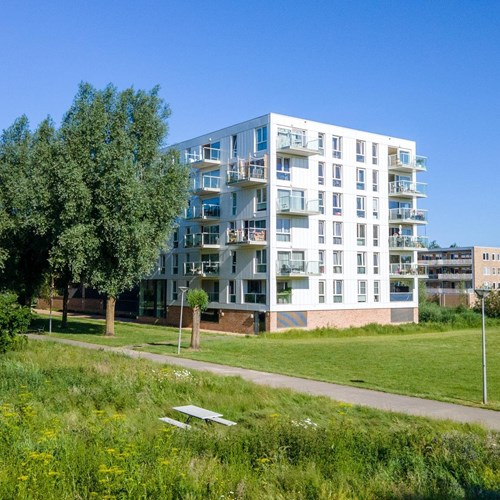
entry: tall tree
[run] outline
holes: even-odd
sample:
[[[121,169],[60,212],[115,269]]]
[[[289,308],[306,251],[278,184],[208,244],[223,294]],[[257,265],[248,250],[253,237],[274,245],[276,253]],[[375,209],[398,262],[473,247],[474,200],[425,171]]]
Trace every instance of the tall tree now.
[[[160,149],[167,132],[167,119],[171,113],[159,95],[159,87],[147,92],[128,89],[121,92],[111,85],[102,90],[97,90],[87,83],[82,83],[70,109],[64,118],[61,128],[61,139],[68,158],[82,169],[83,180],[92,200],[84,232],[90,243],[86,257],[87,278],[89,283],[107,296],[106,323],[106,335],[113,335],[115,302],[120,293],[130,288],[151,271],[157,260],[159,252],[165,245],[175,219],[186,205],[188,189],[188,174],[185,167],[180,164],[178,152],[172,151],[161,153]]]
[[[189,305],[192,309],[192,327],[190,348],[194,350],[199,350],[200,346],[200,332],[201,312],[207,308],[209,301],[208,295],[205,290],[197,288],[188,290],[186,297]]]

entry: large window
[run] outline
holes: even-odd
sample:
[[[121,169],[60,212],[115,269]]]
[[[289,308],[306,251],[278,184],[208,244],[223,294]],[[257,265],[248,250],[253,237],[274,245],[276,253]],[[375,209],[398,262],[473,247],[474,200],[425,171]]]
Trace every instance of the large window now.
[[[358,252],[357,255],[357,273],[360,274],[366,274],[366,252]]]
[[[333,283],[333,302],[336,303],[342,303],[343,301],[343,280],[334,280]]]
[[[276,218],[276,231],[277,241],[291,241],[291,230],[290,219]]]
[[[356,161],[360,162],[364,162],[365,160],[365,141],[357,140],[356,143]]]
[[[263,280],[245,280],[245,286],[244,303],[253,303],[266,304],[266,282]]]
[[[334,187],[342,187],[342,165],[337,164],[333,164],[332,169],[333,180],[332,183]]]
[[[332,271],[336,274],[341,274],[343,271],[343,263],[342,265],[343,257],[343,252],[341,251],[333,251]]]
[[[332,196],[333,215],[337,216],[341,216],[342,214],[342,194],[338,193],[333,193]]]
[[[357,196],[359,197],[356,197],[356,203],[357,217],[364,218],[366,217],[366,197],[361,196]]]
[[[267,126],[263,126],[256,129],[255,133],[256,143],[256,150],[259,151],[267,150],[268,146],[268,130]]]
[[[356,171],[356,188],[359,190],[364,190],[365,188],[366,171],[367,170],[358,168]]]
[[[285,157],[277,157],[276,166],[276,171],[277,179],[279,180],[290,181],[290,159]]]
[[[342,243],[342,238],[343,230],[342,223],[340,222],[333,222],[333,244],[341,245]]]
[[[332,139],[332,154],[333,158],[341,159],[342,157],[342,137],[338,136],[333,136]]]
[[[358,302],[366,302],[367,300],[367,282],[362,280],[361,280],[359,281],[358,282]]]
[[[256,253],[255,272],[258,273],[263,273],[267,272],[267,252],[266,248],[261,250],[257,250]]]

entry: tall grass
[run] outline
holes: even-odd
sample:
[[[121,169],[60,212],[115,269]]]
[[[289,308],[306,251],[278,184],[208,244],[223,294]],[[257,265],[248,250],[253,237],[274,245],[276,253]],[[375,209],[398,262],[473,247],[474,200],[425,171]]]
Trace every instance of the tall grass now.
[[[500,443],[498,435],[476,428],[382,413],[285,391],[259,387],[235,378],[223,378],[156,365],[107,353],[89,352],[57,345],[40,343],[23,352],[14,352],[0,358],[0,498],[11,499],[147,498],[151,499],[188,498],[219,499],[392,498],[496,498],[500,489]],[[190,432],[167,427],[157,417],[173,414],[171,406],[190,403],[217,410],[238,423],[236,427],[227,428],[199,423]]]

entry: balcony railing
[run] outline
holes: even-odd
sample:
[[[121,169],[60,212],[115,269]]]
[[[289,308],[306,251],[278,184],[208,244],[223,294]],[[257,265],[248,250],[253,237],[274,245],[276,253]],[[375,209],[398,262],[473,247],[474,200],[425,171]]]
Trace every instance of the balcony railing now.
[[[400,196],[427,196],[427,184],[423,183],[407,181],[394,181],[389,183],[389,195],[394,194]]]
[[[462,290],[454,288],[443,288],[439,287],[441,288],[426,288],[426,294],[431,296],[434,295],[438,294],[449,295],[458,295],[471,294],[475,293],[473,288],[466,288]]]
[[[221,183],[220,175],[212,175],[206,174],[196,176],[192,179],[192,183],[191,187],[192,191],[196,193],[201,192],[216,192],[220,191],[220,187]]]
[[[416,209],[412,208],[395,208],[393,209],[389,209],[389,220],[392,221],[418,223],[427,223],[427,210]]]
[[[190,220],[197,219],[220,218],[220,205],[216,204],[202,204],[204,205],[187,208],[185,214],[185,218]]]
[[[277,140],[277,149],[279,152],[290,153],[297,155],[306,156],[317,154],[320,152],[319,147],[319,139],[308,140],[307,134],[296,133],[292,132],[288,134],[279,133]]]
[[[319,200],[308,200],[301,196],[291,195],[279,197],[277,201],[277,213],[287,213],[293,215],[311,215],[320,213],[319,206]]]
[[[435,259],[429,260],[423,259],[419,260],[419,264],[424,264],[430,266],[472,266],[472,258],[467,259]]]
[[[185,235],[185,248],[193,247],[216,246],[220,245],[220,238],[219,234],[215,233],[196,233]]]
[[[427,171],[427,158],[423,156],[417,155],[414,157],[408,154],[408,155],[393,154],[388,156],[388,165],[389,169],[409,171]]]
[[[390,301],[393,302],[409,302],[413,301],[413,292],[391,292],[390,295]]]
[[[420,236],[410,236],[403,235],[399,236],[389,236],[389,248],[393,248],[402,250],[407,249],[426,249],[428,246],[428,238]],[[426,262],[422,262],[422,264],[426,264]]]
[[[221,151],[220,148],[215,148],[207,146],[201,148],[197,151],[193,151],[185,155],[186,163],[194,167],[200,168],[203,167],[216,165],[220,164]]]
[[[461,281],[470,281],[474,278],[472,272],[470,273],[438,273],[437,275],[437,279],[441,280],[456,281],[456,280]]]
[[[419,265],[412,263],[397,263],[395,264],[390,264],[390,275],[395,276],[427,276],[427,266]]]
[[[246,303],[265,304],[266,302],[266,294],[260,293],[245,293],[244,296],[244,302]]]
[[[261,184],[267,182],[267,167],[260,165],[251,163],[236,167],[227,171],[227,184],[247,185],[256,184]]]
[[[265,245],[267,241],[267,230],[258,228],[246,228],[244,229],[233,230],[229,229],[227,232],[227,244],[236,244]]]
[[[291,304],[292,302],[292,296],[291,291],[288,291],[284,292],[278,292],[277,295],[277,304]]]
[[[319,261],[293,260],[277,260],[276,263],[276,276],[284,276],[289,277],[298,276],[317,275],[321,274],[320,271],[320,267],[324,265]]]
[[[220,264],[217,262],[201,261],[203,262],[192,262],[184,263],[184,275],[189,276],[217,276],[219,273]]]
[[[219,302],[219,292],[206,292],[208,296],[208,301],[211,302]]]

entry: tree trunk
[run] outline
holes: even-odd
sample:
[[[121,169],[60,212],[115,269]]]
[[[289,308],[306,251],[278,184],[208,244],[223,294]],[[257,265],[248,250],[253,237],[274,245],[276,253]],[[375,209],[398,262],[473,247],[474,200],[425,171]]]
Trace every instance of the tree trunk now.
[[[106,331],[105,336],[115,336],[114,325],[114,320],[115,310],[116,298],[112,296],[108,296],[106,303]]]
[[[68,312],[69,290],[69,282],[65,282],[64,284],[63,291],[63,312],[62,317],[61,328],[66,328],[67,326]]]
[[[195,306],[192,310],[192,328],[191,341],[190,348],[194,350],[199,350],[200,346],[200,323],[201,311],[200,307]]]

